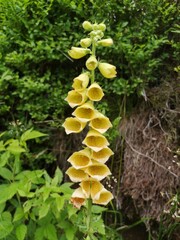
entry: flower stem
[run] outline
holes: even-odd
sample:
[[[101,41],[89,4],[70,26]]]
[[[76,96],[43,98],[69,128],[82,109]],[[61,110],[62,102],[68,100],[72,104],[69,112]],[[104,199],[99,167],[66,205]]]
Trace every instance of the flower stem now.
[[[92,42],[92,55],[95,56],[96,48],[96,44],[94,40]],[[95,80],[95,70],[92,70],[91,73],[91,85]]]
[[[87,236],[89,236],[90,237],[92,233],[91,230],[91,220],[92,206],[92,199],[90,198],[88,198],[87,211]]]

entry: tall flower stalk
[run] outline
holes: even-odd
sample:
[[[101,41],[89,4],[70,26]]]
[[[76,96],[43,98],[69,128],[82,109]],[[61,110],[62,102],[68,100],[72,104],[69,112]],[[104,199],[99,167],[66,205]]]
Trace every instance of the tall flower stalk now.
[[[88,131],[82,143],[84,146],[82,150],[73,153],[68,159],[71,165],[66,172],[72,182],[79,183],[79,187],[72,193],[71,201],[76,208],[80,209],[87,201],[87,239],[91,239],[91,208],[93,204],[107,205],[113,198],[112,193],[106,189],[101,182],[105,178],[109,175],[111,175],[110,169],[106,166],[106,162],[113,153],[109,147],[109,143],[105,136],[103,135],[112,125],[108,117],[105,116],[96,109],[94,103],[100,101],[104,95],[103,90],[96,80],[95,75],[96,70],[99,69],[100,73],[106,78],[112,78],[116,77],[116,66],[97,60],[96,53],[96,48],[99,46],[110,47],[113,43],[112,38],[102,39],[107,26],[103,23],[97,24],[98,23],[93,24],[86,20],[82,25],[85,31],[89,32],[88,37],[80,40],[81,47],[72,47],[68,53],[72,59],[79,59],[87,55],[89,55],[85,63],[87,70],[81,73],[73,79],[73,83],[72,86],[73,90],[69,91],[68,95],[65,99],[71,107],[75,109],[72,114],[73,116],[66,119],[63,125],[67,134],[81,132],[86,127],[88,127]]]

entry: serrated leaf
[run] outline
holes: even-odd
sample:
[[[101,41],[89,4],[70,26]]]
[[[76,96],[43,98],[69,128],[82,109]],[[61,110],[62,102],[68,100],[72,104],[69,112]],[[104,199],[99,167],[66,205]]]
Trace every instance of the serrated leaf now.
[[[58,238],[57,239],[57,234],[56,229],[53,224],[48,224],[44,229],[44,237],[48,239],[49,240],[57,240]]]
[[[0,167],[0,176],[7,180],[12,180],[13,178],[13,173],[8,169],[4,167]]]
[[[6,151],[7,152],[2,153],[0,157],[0,167],[2,167],[6,165],[10,156],[10,152]]]
[[[13,222],[15,222],[23,218],[24,216],[24,212],[22,207],[17,207],[14,215]]]
[[[47,136],[47,134],[42,133],[38,131],[31,129],[28,130],[22,134],[20,141],[24,142],[28,140],[38,138],[43,136]]]
[[[26,236],[27,230],[27,226],[24,224],[19,225],[16,229],[16,235],[18,240],[24,240]]]
[[[42,227],[39,228],[38,227],[35,233],[35,240],[43,240],[44,238],[44,228]]]
[[[8,151],[15,155],[18,154],[19,154],[26,151],[26,150],[19,145],[19,141],[17,140],[13,140],[12,143],[11,142],[7,148]]]
[[[30,181],[32,183],[37,184],[44,183],[43,179],[41,179],[42,176],[44,172],[44,170],[37,170],[31,171],[27,170],[25,171],[24,171],[18,174],[15,178],[17,180],[23,180]]]
[[[56,203],[57,209],[58,211],[62,210],[62,209],[64,206],[65,199],[63,197],[59,196],[57,197],[56,198]]]
[[[103,212],[107,210],[107,208],[101,206],[93,205],[92,208],[92,213],[98,214]]]
[[[52,185],[56,186],[61,183],[63,178],[63,174],[61,170],[58,168],[57,168],[55,172],[54,178],[52,180]]]

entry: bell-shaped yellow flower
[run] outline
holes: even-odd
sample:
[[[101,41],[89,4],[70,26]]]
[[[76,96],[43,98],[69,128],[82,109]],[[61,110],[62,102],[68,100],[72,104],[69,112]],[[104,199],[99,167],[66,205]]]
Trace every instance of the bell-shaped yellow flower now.
[[[93,55],[92,55],[87,59],[86,64],[86,66],[88,70],[93,70],[98,66],[98,62],[95,56]]]
[[[80,184],[80,185],[85,196],[87,198],[91,197],[93,199],[98,199],[100,197],[100,193],[103,188],[104,188],[102,184],[98,181],[95,179],[90,178],[90,179],[86,181],[82,181]]]
[[[94,161],[94,163],[86,168],[85,171],[89,176],[99,181],[100,181],[112,173],[110,172],[109,168],[104,164],[100,163]]]
[[[64,123],[62,125],[65,129],[66,134],[77,133],[81,132],[84,128],[85,128],[86,124],[85,122],[81,122],[79,119],[71,117],[67,118],[66,118]]]
[[[85,38],[80,40],[80,45],[84,48],[88,48],[91,44],[92,42],[91,38]]]
[[[79,59],[83,57],[89,53],[90,53],[90,50],[85,48],[75,47],[71,47],[71,50],[68,51],[69,56],[74,59]]]
[[[102,88],[98,85],[100,84],[94,83],[92,84],[91,84],[87,91],[87,95],[90,100],[93,101],[100,101],[104,95]]]
[[[110,38],[106,39],[103,39],[99,41],[98,42],[99,45],[107,47],[112,45],[113,44],[113,40]]]
[[[99,198],[100,199],[93,199],[93,203],[95,204],[106,205],[113,199],[113,197],[112,193],[104,188],[101,192]]]
[[[85,196],[81,188],[82,187],[80,187],[76,189],[73,193],[71,197],[71,202],[74,206],[75,207],[79,209],[81,208],[81,206],[85,204]]]
[[[92,119],[89,125],[91,127],[95,130],[96,130],[101,133],[105,133],[111,126],[112,128],[112,125],[108,117],[106,117],[102,114],[100,112],[96,111],[95,117]]]
[[[81,91],[72,90],[68,92],[68,96],[65,99],[72,108],[76,107],[77,106],[82,105],[87,99],[86,91],[85,90]]]
[[[92,164],[91,160],[91,156],[90,149],[86,148],[80,151],[76,152],[75,152],[69,157],[67,161],[69,161],[72,165],[73,167],[77,169],[81,169],[86,167],[90,165],[91,164]]]
[[[105,137],[97,131],[95,130],[90,130],[85,138],[82,143],[86,145],[88,147],[96,152],[97,152],[106,147],[110,144],[109,143]]]
[[[76,117],[81,121],[84,122],[87,122],[93,119],[95,115],[95,112],[93,104],[89,102],[85,103],[82,105],[76,108],[76,110],[71,114]]]
[[[113,65],[106,63],[99,63],[98,67],[100,72],[101,72],[102,75],[106,78],[112,78],[116,77],[117,72],[116,71],[116,67]]]
[[[69,177],[72,182],[80,182],[88,179],[89,178],[88,174],[83,171],[84,170],[78,169],[73,168],[75,167],[70,167],[66,172],[66,173]]]
[[[93,159],[99,162],[104,163],[108,161],[106,160],[108,160],[110,156],[114,154],[112,150],[110,148],[106,147],[101,150],[97,152],[93,151],[92,152],[92,159]]]
[[[84,90],[88,85],[89,83],[89,72],[85,72],[81,74],[77,77],[73,79],[73,84],[72,86],[75,90],[80,91]]]

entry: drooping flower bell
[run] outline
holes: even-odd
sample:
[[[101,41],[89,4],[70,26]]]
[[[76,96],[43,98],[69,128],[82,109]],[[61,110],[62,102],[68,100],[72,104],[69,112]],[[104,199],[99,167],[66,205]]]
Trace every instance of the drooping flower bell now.
[[[89,83],[89,72],[85,72],[81,74],[77,77],[73,79],[73,84],[72,86],[75,90],[80,91],[85,90],[87,87]]]
[[[86,174],[87,172],[89,176],[97,180],[98,181],[100,181],[109,175],[111,175],[111,173],[109,169],[105,164],[99,163],[94,161],[94,163],[86,168],[85,170]]]
[[[91,154],[90,149],[86,148],[77,152],[75,152],[69,157],[67,161],[71,163],[74,168],[78,169],[82,169],[86,167],[87,167],[92,164],[91,158]]]
[[[84,48],[88,48],[91,44],[92,42],[91,38],[85,38],[80,40],[80,45]]]
[[[77,133],[81,132],[84,128],[85,128],[86,124],[85,122],[81,122],[79,119],[72,117],[68,117],[70,118],[66,118],[66,119],[62,126],[66,129],[65,130],[66,134]]]
[[[98,199],[93,199],[93,203],[95,204],[106,205],[113,199],[113,197],[112,193],[104,188],[100,193],[100,195]]]
[[[97,152],[93,151],[92,152],[92,157],[91,155],[92,159],[93,159],[97,161],[102,163],[106,163],[106,162],[109,158],[111,156],[114,154],[112,150],[110,148],[106,147]]]
[[[88,98],[92,101],[99,101],[103,98],[104,94],[102,88],[98,85],[100,84],[94,83],[92,84],[91,84],[89,88],[87,90],[87,94]]]
[[[81,182],[90,178],[88,177],[90,176],[81,169],[77,169],[73,167],[71,167],[67,169],[66,174],[68,175],[72,182]]]
[[[92,55],[87,59],[86,64],[86,66],[88,70],[96,70],[94,69],[98,66],[98,62],[95,56],[93,55]]]
[[[77,106],[82,105],[87,99],[86,91],[84,90],[80,91],[72,90],[68,92],[68,95],[65,99],[72,108],[76,107]]]
[[[116,71],[116,67],[113,65],[106,63],[102,63],[100,62],[98,66],[99,70],[104,77],[108,78],[112,78],[116,77],[117,72]]]
[[[113,44],[113,40],[110,38],[106,39],[103,39],[99,41],[98,42],[99,45],[107,47],[112,45]]]
[[[76,189],[73,193],[71,197],[71,202],[74,206],[75,207],[78,209],[80,209],[82,205],[83,206],[85,204],[85,200],[86,198],[83,192],[81,187],[80,187]]]
[[[85,48],[75,47],[71,47],[71,50],[68,51],[69,56],[74,59],[79,59],[85,56],[89,53],[90,53],[90,50]]]
[[[93,128],[93,129],[98,131],[99,132],[103,134],[104,133],[111,127],[112,127],[112,125],[108,117],[106,117],[102,114],[100,112],[96,111],[95,116],[90,122],[89,126]]]
[[[90,178],[89,179],[81,182],[80,185],[82,189],[82,191],[84,194],[86,198],[90,198],[91,197],[93,199],[98,199],[100,197],[100,193],[103,188],[104,188],[102,184],[98,181],[96,179]]]
[[[92,103],[88,102],[87,102],[82,105],[76,108],[74,112],[73,111],[72,115],[77,117],[80,121],[85,122],[87,122],[93,119],[95,115],[94,105],[93,107]]]
[[[109,145],[109,143],[105,137],[97,131],[95,130],[90,130],[87,134],[85,138],[82,143],[84,144],[91,149],[96,152],[100,151],[101,150]]]

